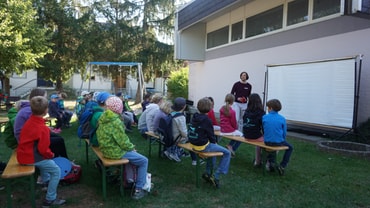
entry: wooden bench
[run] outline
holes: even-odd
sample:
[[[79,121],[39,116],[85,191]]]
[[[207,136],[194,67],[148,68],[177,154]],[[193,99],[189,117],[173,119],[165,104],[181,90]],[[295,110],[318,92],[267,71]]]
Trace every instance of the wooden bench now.
[[[129,160],[125,158],[115,160],[113,159],[109,159],[105,158],[99,148],[99,147],[92,146],[90,145],[92,150],[101,161],[102,163],[101,169],[102,175],[102,185],[103,199],[106,200],[106,195],[107,177],[107,173],[111,167],[116,166],[120,166],[119,170],[120,170],[119,174],[121,175],[119,176],[123,176],[124,166],[124,165],[129,163]],[[124,177],[118,177],[120,178],[119,184],[120,182],[120,191],[122,197],[124,194],[124,190],[123,183]],[[85,142],[89,145],[89,140],[85,138]]]
[[[203,152],[197,151],[192,148],[190,143],[179,143],[178,146],[189,151],[191,151],[195,153],[198,157],[197,156],[196,173],[196,187],[199,187],[200,168],[200,164],[199,157],[205,159],[219,156],[223,156],[223,153],[221,152]]]
[[[273,152],[274,154],[275,160],[276,158],[278,150],[279,151],[286,150],[290,147],[286,146],[269,146],[264,143],[265,142],[252,141],[243,137],[237,136],[220,134],[222,133],[219,131],[214,131],[214,134],[217,136],[232,140],[251,145],[259,147],[261,147],[262,152],[261,161],[263,165],[267,160],[268,152]],[[266,168],[262,168],[264,172],[265,169]]]
[[[161,157],[162,152],[162,148],[164,145],[161,141],[160,136],[154,133],[154,132],[149,131],[144,133],[148,136],[149,147],[148,149],[149,153],[148,151],[148,156],[151,157],[151,153],[152,147],[153,144],[157,143],[159,147],[158,152],[158,156]]]
[[[33,165],[20,165],[17,160],[17,155],[16,150],[14,150],[8,162],[6,167],[1,176],[4,179],[6,179],[7,201],[7,207],[12,207],[12,202],[11,179],[14,179],[22,177],[29,177],[32,207],[36,207],[35,198],[35,180],[34,176],[35,170],[35,166]]]

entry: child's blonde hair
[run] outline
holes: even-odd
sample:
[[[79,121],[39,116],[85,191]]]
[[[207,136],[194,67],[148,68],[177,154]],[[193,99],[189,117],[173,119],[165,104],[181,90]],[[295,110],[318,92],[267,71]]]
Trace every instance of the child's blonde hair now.
[[[234,95],[229,93],[229,95],[228,93],[225,97],[225,105],[223,107],[224,111],[226,116],[229,116],[230,114],[230,109],[233,103],[234,103],[235,97]]]
[[[161,103],[160,106],[159,106],[162,111],[167,114],[171,113],[172,111],[171,106],[172,108],[172,103],[169,101],[165,101]]]

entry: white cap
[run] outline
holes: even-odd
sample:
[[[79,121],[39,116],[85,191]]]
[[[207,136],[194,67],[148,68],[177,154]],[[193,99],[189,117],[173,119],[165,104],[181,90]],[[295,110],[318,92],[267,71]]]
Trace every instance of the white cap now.
[[[86,95],[90,93],[87,91],[82,91],[81,94],[81,96],[85,96]]]

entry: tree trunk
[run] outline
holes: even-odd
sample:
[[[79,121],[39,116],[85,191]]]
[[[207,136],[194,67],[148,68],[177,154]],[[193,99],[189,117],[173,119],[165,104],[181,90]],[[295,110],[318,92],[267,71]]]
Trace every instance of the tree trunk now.
[[[4,77],[3,82],[4,82],[3,85],[4,89],[3,90],[3,94],[7,94],[9,97],[10,93],[10,79],[8,77]]]
[[[63,84],[60,78],[58,78],[56,82],[56,86],[55,87],[56,91],[63,91]]]

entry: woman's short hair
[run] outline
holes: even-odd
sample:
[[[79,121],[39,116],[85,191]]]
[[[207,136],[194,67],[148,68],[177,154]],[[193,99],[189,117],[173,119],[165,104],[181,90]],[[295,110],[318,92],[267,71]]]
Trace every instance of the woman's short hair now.
[[[245,72],[246,76],[246,80],[250,79],[249,78],[249,76],[247,72],[244,71],[240,73],[240,79],[241,77]]]

